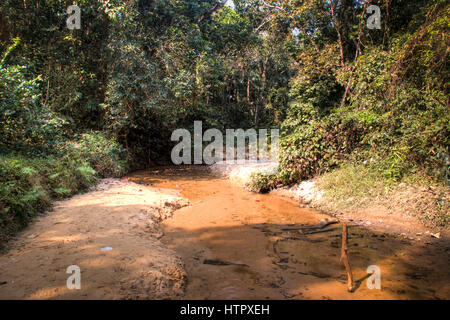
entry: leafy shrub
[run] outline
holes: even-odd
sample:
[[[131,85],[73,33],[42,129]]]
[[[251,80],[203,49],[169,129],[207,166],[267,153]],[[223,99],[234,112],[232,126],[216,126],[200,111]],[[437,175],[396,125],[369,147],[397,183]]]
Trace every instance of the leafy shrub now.
[[[61,199],[87,189],[96,182],[96,177],[113,176],[119,176],[124,173],[125,169],[124,153],[123,149],[118,143],[102,134],[91,133],[82,135],[79,140],[69,142],[59,148],[56,154],[40,158],[31,158],[21,155],[6,155],[0,156],[0,244],[6,240],[12,235],[27,225],[33,216],[49,207],[52,199]]]
[[[283,137],[280,141],[281,150],[280,153],[280,168],[277,176],[283,184],[288,184],[297,182],[331,170],[347,159],[349,154],[357,145],[361,130],[355,121],[340,118],[333,114],[319,121],[314,121],[299,127],[292,133]]]
[[[246,186],[246,188],[250,191],[260,193],[266,193],[275,188],[277,180],[275,175],[262,172],[254,172],[250,177],[250,181]]]
[[[126,172],[125,151],[122,146],[113,139],[107,137],[105,134],[93,132],[82,134],[78,140],[67,143],[67,154],[77,159],[82,159],[82,162],[86,164],[86,167],[90,167],[95,170],[96,174],[100,177],[106,177],[110,176],[115,177],[120,177]]]
[[[22,157],[14,158],[9,158],[1,157],[0,162],[0,241],[7,239],[7,236],[19,230],[26,225],[29,221],[36,213],[48,207],[49,203],[49,196],[42,187],[40,177],[36,174],[37,170],[31,162]]]

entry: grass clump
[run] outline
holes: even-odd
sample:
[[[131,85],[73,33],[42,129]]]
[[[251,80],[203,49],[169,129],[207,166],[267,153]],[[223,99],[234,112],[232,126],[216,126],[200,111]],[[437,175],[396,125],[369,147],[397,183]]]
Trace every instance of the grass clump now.
[[[367,164],[353,164],[349,163],[331,172],[318,177],[316,186],[323,192],[323,200],[332,211],[351,210],[360,210],[373,206],[386,208],[386,212],[395,212],[402,215],[414,216],[426,226],[432,228],[448,228],[450,219],[449,192],[445,182],[439,182],[434,178],[419,172],[402,176],[399,180],[396,175],[386,174],[386,163],[381,161]]]
[[[388,194],[394,185],[393,180],[387,179],[380,175],[377,170],[364,165],[357,165],[347,164],[329,173],[323,175],[318,178],[317,183],[318,188],[324,191],[324,196],[338,207],[344,209],[354,206],[363,207],[374,199],[378,199]]]

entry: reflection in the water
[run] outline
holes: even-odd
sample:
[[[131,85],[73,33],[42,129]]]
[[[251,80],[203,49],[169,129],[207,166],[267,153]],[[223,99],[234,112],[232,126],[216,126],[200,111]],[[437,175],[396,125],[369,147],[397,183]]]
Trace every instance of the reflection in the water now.
[[[302,230],[282,230],[291,225],[315,225],[328,216],[314,210],[300,208],[295,201],[269,194],[265,195],[250,193],[222,178],[210,174],[207,167],[196,166],[164,167],[149,171],[136,172],[130,179],[159,188],[176,189],[193,204],[179,210],[172,217],[164,222],[165,234],[163,241],[181,256],[185,264],[189,279],[186,295],[188,299],[373,299],[446,299],[450,297],[448,262],[448,249],[402,239],[385,234],[375,233],[360,227],[350,226],[348,251],[357,290],[353,293],[347,292],[345,267],[339,262],[341,229],[340,224],[327,227],[334,230],[327,232],[305,234]],[[368,275],[366,271],[371,264],[381,268],[381,290],[369,289],[366,283]],[[248,267],[236,265],[204,264],[204,259],[210,259],[248,265]]]

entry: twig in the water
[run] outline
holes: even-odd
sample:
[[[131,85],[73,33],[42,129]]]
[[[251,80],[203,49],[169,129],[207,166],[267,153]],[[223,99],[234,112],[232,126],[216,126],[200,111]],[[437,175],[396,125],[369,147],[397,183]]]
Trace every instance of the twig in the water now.
[[[233,265],[240,266],[249,267],[248,265],[244,264],[237,263],[224,261],[220,260],[213,260],[205,259],[203,263],[203,264],[207,264],[221,266]]]
[[[320,230],[314,231],[310,231],[301,233],[301,235],[307,235],[312,234],[323,233],[332,231],[337,230],[337,228],[334,228],[330,229]]]
[[[313,243],[322,242],[325,240],[315,239],[311,239],[299,237],[286,237],[279,241],[293,240],[297,240],[309,242]]]
[[[346,268],[348,281],[347,279],[348,290],[349,292],[353,292],[355,288],[354,285],[352,272],[347,253],[347,235],[348,233],[347,226],[344,222],[343,224],[342,235],[342,242],[341,259],[340,257],[341,262],[343,262]]]
[[[312,276],[320,278],[329,278],[331,277],[330,275],[315,273],[317,272],[298,272],[299,274]]]
[[[327,226],[331,224],[337,223],[338,221],[337,219],[333,219],[325,218],[327,219],[323,219],[319,224],[311,226],[290,226],[282,228],[281,230],[286,231],[296,230],[311,229],[322,229]]]
[[[405,275],[411,278],[416,279],[420,279],[427,276],[426,274],[416,273],[405,273]]]

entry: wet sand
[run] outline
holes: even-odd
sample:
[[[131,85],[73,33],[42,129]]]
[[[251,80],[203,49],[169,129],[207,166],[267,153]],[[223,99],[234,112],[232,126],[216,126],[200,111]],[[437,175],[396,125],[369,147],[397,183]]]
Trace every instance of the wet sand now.
[[[347,279],[345,269],[340,261],[341,239],[341,224],[335,224],[326,228],[335,230],[317,234],[303,235],[298,231],[281,231],[283,227],[293,225],[315,225],[328,216],[315,210],[300,208],[297,202],[274,195],[263,195],[248,192],[223,178],[211,175],[205,167],[193,166],[189,167],[169,167],[134,173],[130,179],[159,188],[175,189],[192,204],[175,212],[173,216],[163,222],[164,236],[161,240],[179,255],[185,264],[188,280],[184,298],[190,299],[450,299],[449,247],[423,242],[412,241],[382,233],[376,233],[358,226],[349,226],[349,256],[357,288],[352,294],[347,291]],[[367,267],[377,265],[381,270],[381,290],[367,288]],[[203,264],[205,258],[249,265],[248,267],[231,265],[226,266]]]

